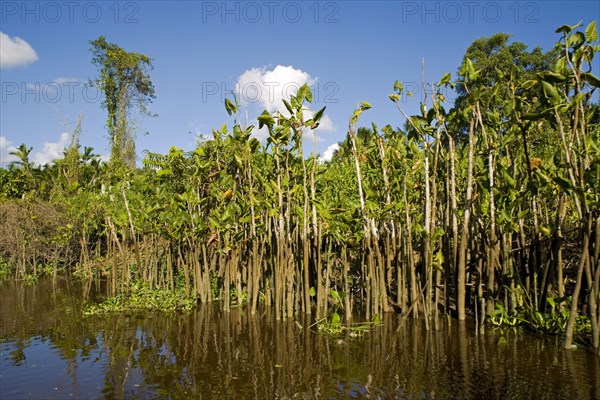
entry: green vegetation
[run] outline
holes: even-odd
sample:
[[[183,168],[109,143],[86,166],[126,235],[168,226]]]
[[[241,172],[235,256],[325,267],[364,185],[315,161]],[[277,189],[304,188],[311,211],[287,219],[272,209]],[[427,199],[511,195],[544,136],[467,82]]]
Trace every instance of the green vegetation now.
[[[84,276],[108,278],[112,299],[97,308],[120,310],[122,303],[177,308],[185,301],[207,303],[220,298],[224,312],[241,305],[255,315],[259,301],[273,310],[277,319],[312,313],[330,330],[337,330],[357,312],[372,320],[393,311],[424,318],[427,329],[436,328],[442,314],[501,324],[525,323],[534,330],[564,333],[564,347],[571,348],[574,332],[590,332],[588,339],[595,348],[600,347],[600,109],[596,93],[600,80],[592,71],[592,59],[600,49],[594,21],[585,28],[564,25],[557,30],[561,40],[547,55],[536,49],[528,53],[524,44],[508,44],[507,34],[479,39],[468,49],[455,81],[449,72],[425,90],[418,115],[408,115],[401,100],[406,94],[402,82],[397,80],[389,97],[403,118],[403,128],[357,126],[371,105],[360,101],[349,119],[348,133],[332,163],[320,163],[315,150],[309,157],[302,152],[306,133],[316,135],[324,107],[307,120],[306,107],[313,101],[311,91],[306,85],[284,103],[288,113],[261,113],[257,123],[269,133],[265,147],[252,137],[255,127],[241,124],[237,99],[226,99],[225,107],[234,124],[213,130],[213,139],[200,141],[193,152],[172,147],[167,154],[146,153],[140,169],[134,165],[127,111],[136,100],[144,113],[155,91],[146,70],[150,58],[123,50],[101,38],[91,44],[101,77],[94,81],[105,93],[112,153],[110,163],[100,163],[89,148],[79,151],[79,123],[63,159],[44,167],[33,166],[28,159],[30,148],[19,146],[19,160],[0,172],[0,220],[5,228],[0,238],[0,254],[18,279],[37,274],[38,264],[67,265]],[[447,110],[445,91],[455,88],[460,99]],[[122,98],[120,87],[135,90]]]
[[[100,36],[97,40],[91,41],[93,57],[92,63],[100,69],[100,77],[89,82],[90,86],[98,88],[104,95],[103,107],[107,110],[108,115],[106,125],[109,133],[111,149],[111,163],[118,165],[123,164],[131,167],[135,167],[136,158],[134,133],[130,125],[132,106],[137,103],[139,111],[144,115],[150,115],[147,106],[155,98],[154,91],[154,86],[147,71],[152,69],[152,63],[148,56],[134,52],[127,52],[115,44],[106,42],[105,36]]]
[[[569,298],[557,299],[551,298],[547,298],[548,303],[551,307],[550,311],[542,313],[532,306],[521,308],[511,311],[506,309],[500,304],[496,304],[496,308],[492,313],[487,316],[488,322],[494,326],[502,328],[509,327],[523,327],[528,330],[534,332],[552,335],[565,334],[570,316],[570,312],[560,304],[569,300]],[[588,335],[592,333],[591,328],[591,321],[587,316],[579,315],[575,323],[574,331],[582,340]]]
[[[193,297],[184,295],[183,290],[179,289],[175,290],[150,289],[148,286],[142,283],[134,283],[126,294],[120,294],[109,298],[98,304],[90,304],[86,305],[83,311],[84,315],[88,316],[115,312],[132,311],[161,311],[165,312],[180,311],[190,311],[195,305],[195,300]]]

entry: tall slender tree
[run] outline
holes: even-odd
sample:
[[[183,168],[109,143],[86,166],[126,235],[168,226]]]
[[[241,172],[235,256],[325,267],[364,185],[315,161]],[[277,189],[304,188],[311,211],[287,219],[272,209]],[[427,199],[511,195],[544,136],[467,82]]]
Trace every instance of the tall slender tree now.
[[[89,82],[92,87],[96,87],[104,93],[103,107],[107,110],[108,115],[106,124],[109,134],[111,149],[111,161],[118,164],[123,164],[131,168],[135,168],[135,144],[133,128],[131,122],[131,111],[136,104],[140,113],[144,115],[150,115],[148,106],[155,97],[155,89],[148,73],[152,68],[152,62],[148,56],[135,52],[128,52],[114,43],[108,43],[103,35],[90,43],[93,56],[92,63],[99,68],[99,76]]]

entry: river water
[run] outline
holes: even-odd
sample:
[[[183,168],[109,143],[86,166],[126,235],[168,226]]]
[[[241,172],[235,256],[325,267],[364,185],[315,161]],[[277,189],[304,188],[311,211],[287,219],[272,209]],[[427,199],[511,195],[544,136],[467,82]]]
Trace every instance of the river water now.
[[[126,399],[169,398],[206,399],[341,399],[349,398],[390,399],[600,399],[600,357],[583,347],[573,351],[561,350],[558,338],[539,338],[525,332],[501,332],[490,328],[478,336],[469,322],[461,324],[454,320],[437,330],[427,331],[421,320],[409,320],[400,326],[397,315],[386,315],[382,325],[359,337],[332,337],[307,329],[313,321],[303,318],[278,323],[267,310],[253,317],[242,309],[223,314],[216,306],[202,306],[188,314],[165,315],[158,313],[130,314],[82,318],[82,299],[95,300],[96,284],[85,285],[68,279],[47,279],[29,286],[12,282],[0,282],[0,399]]]

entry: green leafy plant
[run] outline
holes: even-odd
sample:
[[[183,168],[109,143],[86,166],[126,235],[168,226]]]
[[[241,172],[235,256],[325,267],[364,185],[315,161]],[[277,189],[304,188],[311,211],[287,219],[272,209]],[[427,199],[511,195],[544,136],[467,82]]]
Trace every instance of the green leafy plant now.
[[[127,311],[136,311],[147,310],[165,312],[169,312],[180,311],[185,312],[190,311],[195,305],[197,301],[193,298],[185,295],[182,290],[172,291],[157,289],[151,289],[146,285],[142,283],[133,283],[131,290],[127,293],[110,297],[98,304],[89,304],[85,306],[83,312],[86,316]]]

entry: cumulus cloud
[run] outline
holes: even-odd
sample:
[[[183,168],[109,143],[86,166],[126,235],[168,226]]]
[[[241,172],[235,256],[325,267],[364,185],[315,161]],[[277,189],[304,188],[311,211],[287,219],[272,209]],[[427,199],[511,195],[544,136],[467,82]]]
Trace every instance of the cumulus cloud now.
[[[339,145],[340,144],[336,143],[329,146],[328,147],[323,154],[319,159],[322,162],[327,162],[331,161],[332,158],[334,153],[339,149]]]
[[[285,115],[290,115],[282,101],[284,99],[288,100],[303,85],[314,86],[318,80],[308,73],[290,66],[278,65],[272,69],[265,67],[248,69],[237,79],[235,92],[241,106],[255,105],[271,113],[279,112]],[[323,115],[317,132],[327,132],[335,130],[335,126],[329,115]],[[268,136],[268,130],[264,127],[260,130],[255,130],[254,136],[264,144]],[[312,118],[314,111],[305,107],[304,116],[306,120]],[[308,134],[306,139],[313,141],[313,134]],[[324,141],[318,135],[317,142]],[[307,129],[307,133],[312,132]],[[311,105],[316,108],[315,104]]]
[[[245,105],[255,103],[261,106],[270,112],[278,111],[287,114],[287,111],[281,100],[284,99],[288,100],[302,85],[307,84],[311,87],[317,80],[311,77],[308,73],[290,66],[277,65],[274,69],[269,70],[265,67],[261,68],[255,68],[245,71],[238,79],[236,85],[236,91],[239,98],[240,104]]]
[[[29,43],[19,37],[10,38],[7,34],[0,32],[0,69],[9,69],[20,66],[26,66],[38,60],[38,55]]]
[[[70,137],[70,133],[64,132],[60,134],[58,142],[44,142],[42,150],[34,153],[31,157],[31,161],[36,164],[43,165],[47,164],[57,159],[61,159],[64,155],[63,153],[65,148],[69,143]]]
[[[0,164],[8,163],[19,160],[16,156],[9,154],[17,149],[10,140],[4,136],[0,136]]]

